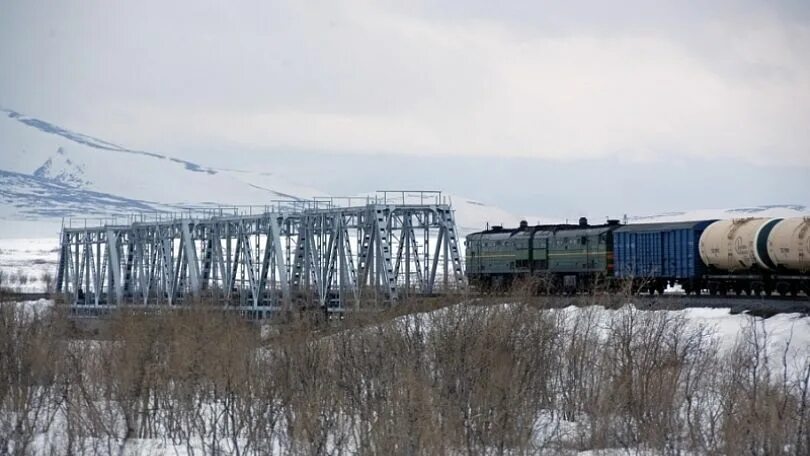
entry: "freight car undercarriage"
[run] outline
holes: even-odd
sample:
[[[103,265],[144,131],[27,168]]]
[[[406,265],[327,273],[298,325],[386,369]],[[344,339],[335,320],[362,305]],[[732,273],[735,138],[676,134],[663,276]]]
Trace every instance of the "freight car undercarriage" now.
[[[550,273],[541,275],[519,274],[472,274],[468,276],[470,286],[482,292],[500,292],[512,289],[524,288],[534,294],[566,294],[611,288],[611,281],[601,274],[575,273]]]
[[[522,289],[535,294],[562,294],[591,293],[605,291],[635,294],[646,293],[663,295],[668,288],[679,286],[686,295],[709,295],[770,296],[775,294],[786,296],[810,295],[810,277],[794,275],[716,274],[710,274],[699,278],[682,280],[661,278],[648,279],[607,277],[603,274],[563,273],[549,273],[540,275],[520,274],[473,274],[469,276],[470,285],[478,291],[486,293]]]
[[[790,295],[795,296],[802,292],[810,296],[810,279],[806,276],[770,274],[709,274],[703,280],[702,288],[708,291],[709,295],[725,295],[729,294],[744,295],[762,295],[769,296],[776,292],[782,296]]]

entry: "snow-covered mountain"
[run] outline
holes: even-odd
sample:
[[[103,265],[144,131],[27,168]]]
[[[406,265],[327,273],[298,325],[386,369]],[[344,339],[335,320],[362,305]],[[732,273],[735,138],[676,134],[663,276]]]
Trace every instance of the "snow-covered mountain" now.
[[[169,211],[188,206],[246,205],[265,205],[275,200],[306,199],[327,194],[304,183],[292,182],[279,173],[215,168],[167,154],[133,149],[59,126],[9,109],[0,109],[0,226],[0,236],[8,236],[20,227],[28,236],[32,223],[50,223],[49,232],[60,218],[120,216],[137,212]],[[464,234],[482,229],[488,225],[516,226],[524,219],[531,223],[561,223],[565,221],[543,216],[523,216],[489,204],[454,195],[446,195],[453,204],[460,233]],[[628,223],[638,223],[754,216],[771,217],[785,217],[809,214],[808,207],[795,205],[774,205],[745,208],[673,212],[627,217]]]
[[[146,211],[165,210],[162,205],[84,189],[72,184],[65,183],[58,180],[0,170],[0,217],[10,219],[20,218],[25,219],[68,217],[72,215],[92,213],[112,215]],[[60,178],[64,174],[59,172]]]
[[[166,154],[132,149],[7,109],[0,109],[0,218],[8,226],[21,220],[45,222],[64,217],[99,217],[118,216],[135,212],[167,211],[188,206],[245,205],[263,205],[275,200],[306,199],[327,194],[314,188],[287,180],[284,176],[268,172],[214,168]],[[521,220],[520,216],[490,205],[453,195],[449,197],[454,206],[460,232],[476,231],[488,223],[516,224]],[[8,236],[8,230],[0,230],[0,235]]]
[[[81,187],[92,183],[86,180],[85,166],[74,162],[66,155],[63,148],[59,147],[55,156],[50,158],[33,172],[33,176],[42,179],[60,183],[74,187]]]
[[[0,112],[0,216],[7,220],[79,215],[105,215],[139,211],[151,211],[180,206],[212,205],[263,204],[271,200],[311,198],[322,193],[310,187],[289,182],[281,176],[265,173],[215,169],[168,155],[130,149],[101,139],[68,130],[45,121],[5,109]]]
[[[501,208],[477,201],[459,197],[451,197],[453,206],[455,210],[455,215],[457,227],[461,234],[465,234],[481,230],[490,225],[517,226],[525,217],[510,212]]]
[[[146,201],[155,201],[177,205],[216,204],[255,204],[272,199],[308,198],[322,193],[313,188],[291,182],[281,176],[263,172],[251,172],[217,169],[165,154],[131,149],[87,135],[71,131],[42,120],[26,116],[12,110],[0,110],[0,150],[4,151],[0,169],[47,178],[89,190]]]
[[[660,223],[722,219],[733,219],[753,217],[762,218],[781,218],[810,216],[810,207],[804,205],[790,204],[772,205],[730,208],[705,209],[663,212],[650,214],[628,215],[624,217],[616,217],[620,222],[630,224]],[[524,218],[531,224],[575,223],[572,219],[566,220],[555,218],[531,216]],[[596,219],[590,218],[588,222],[592,224],[605,223],[604,219]]]
[[[709,209],[685,211],[665,212],[656,214],[629,216],[627,218],[627,223],[650,223],[718,219],[731,219],[752,217],[765,218],[781,218],[805,216],[810,215],[810,208],[804,205],[788,204],[783,205],[770,205],[746,207],[726,209]]]

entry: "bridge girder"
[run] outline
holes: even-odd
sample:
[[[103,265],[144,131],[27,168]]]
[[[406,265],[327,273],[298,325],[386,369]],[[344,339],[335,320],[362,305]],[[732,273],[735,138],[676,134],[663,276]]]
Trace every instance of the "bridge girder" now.
[[[364,205],[202,217],[184,217],[134,222],[127,224],[63,229],[57,275],[57,290],[65,296],[73,311],[80,314],[98,314],[123,306],[169,306],[184,305],[195,299],[205,299],[238,309],[258,318],[306,303],[333,313],[358,309],[366,302],[395,303],[407,296],[419,294],[425,295],[465,286],[453,211],[449,204],[395,204],[376,200]]]

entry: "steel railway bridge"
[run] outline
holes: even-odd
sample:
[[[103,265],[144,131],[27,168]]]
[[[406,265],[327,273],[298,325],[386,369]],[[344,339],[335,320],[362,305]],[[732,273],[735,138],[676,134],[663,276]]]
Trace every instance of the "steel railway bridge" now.
[[[129,217],[126,223],[98,223],[94,226],[74,227],[72,220],[63,227],[57,276],[57,291],[65,297],[75,315],[98,315],[122,306],[161,307],[187,305],[198,300],[208,300],[237,310],[251,318],[264,318],[277,311],[308,305],[333,313],[360,309],[367,303],[395,303],[407,295],[428,295],[465,286],[457,232],[451,202],[439,192],[382,191],[369,198],[324,198],[307,201],[278,201],[259,210],[248,208],[186,209],[181,213],[141,214]]]

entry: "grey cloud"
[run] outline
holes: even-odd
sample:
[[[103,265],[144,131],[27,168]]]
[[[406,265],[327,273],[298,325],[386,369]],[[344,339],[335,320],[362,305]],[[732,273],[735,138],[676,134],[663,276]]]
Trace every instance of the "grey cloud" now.
[[[328,154],[415,154],[424,156],[485,157],[514,156],[565,162],[608,159],[664,163],[673,159],[732,159],[741,163],[804,166],[810,164],[810,34],[810,8],[806,2],[717,1],[623,2],[491,2],[479,0],[440,2],[206,2],[16,2],[5,6],[0,22],[0,104],[138,148],[150,150],[179,149],[201,162],[218,158],[205,150],[229,148],[271,166],[270,154],[247,151],[315,150]]]

